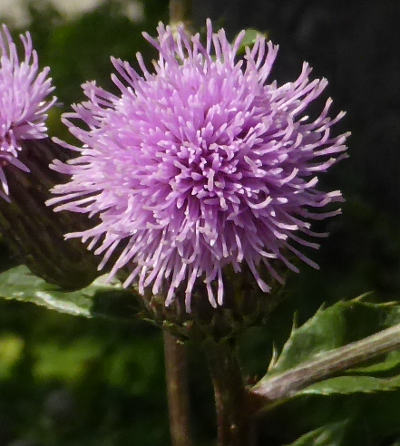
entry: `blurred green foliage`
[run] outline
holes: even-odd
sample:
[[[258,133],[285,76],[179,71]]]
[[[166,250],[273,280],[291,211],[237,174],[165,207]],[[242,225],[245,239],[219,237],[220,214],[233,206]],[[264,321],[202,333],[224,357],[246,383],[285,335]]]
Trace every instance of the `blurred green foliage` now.
[[[161,334],[158,329],[139,321],[121,325],[102,320],[91,320],[58,314],[27,304],[0,301],[0,446],[111,446],[130,445],[153,446],[169,444],[168,424]],[[263,375],[272,352],[272,341],[280,349],[290,334],[295,313],[300,324],[312,315],[323,302],[332,303],[342,298],[351,298],[365,291],[374,290],[385,300],[395,299],[400,289],[399,261],[400,257],[400,233],[397,219],[389,213],[379,211],[364,197],[358,195],[356,179],[339,175],[348,198],[343,217],[327,225],[332,237],[322,245],[321,252],[314,256],[321,265],[321,273],[303,266],[300,276],[291,276],[287,288],[288,298],[269,321],[267,326],[250,329],[243,336],[241,350],[244,366],[250,382]],[[140,0],[144,11],[143,19],[135,23],[123,13],[124,2],[115,0],[100,2],[97,8],[76,18],[67,20],[48,2],[31,0],[26,2],[31,18],[30,30],[42,65],[50,65],[60,104],[49,116],[50,135],[69,138],[59,119],[62,112],[68,110],[71,103],[84,99],[79,84],[95,78],[99,85],[112,90],[110,55],[128,60],[135,66],[135,53],[140,50],[149,64],[155,53],[140,35],[143,29],[154,35],[157,21],[167,19],[168,0]],[[271,415],[260,423],[265,427],[260,437],[273,446],[294,441],[297,436],[308,432],[296,445],[336,445],[347,435],[344,445],[399,445],[400,393],[396,391],[385,395],[365,395],[349,399],[338,395],[327,401],[316,396],[308,396]],[[214,437],[214,417],[210,386],[201,352],[192,345],[190,360],[193,423],[198,445],[211,445]],[[4,244],[0,241],[0,271],[16,263]],[[346,430],[345,416],[353,419],[351,431]]]
[[[0,445],[109,445],[130,444],[133,440],[145,445],[166,444],[168,436],[164,382],[163,353],[160,332],[149,325],[135,321],[131,324],[118,325],[112,322],[75,318],[24,304],[0,302]]]

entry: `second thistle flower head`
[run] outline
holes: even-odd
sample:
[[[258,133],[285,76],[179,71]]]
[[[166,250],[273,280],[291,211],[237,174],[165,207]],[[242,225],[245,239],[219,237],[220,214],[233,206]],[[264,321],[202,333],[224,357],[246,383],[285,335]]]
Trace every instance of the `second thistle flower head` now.
[[[74,112],[64,115],[69,131],[84,144],[73,148],[79,155],[68,163],[54,162],[55,169],[70,176],[70,181],[54,188],[56,209],[100,215],[101,223],[89,230],[68,235],[91,241],[89,247],[103,256],[102,267],[119,248],[119,258],[113,261],[111,276],[126,265],[133,265],[125,286],[137,279],[140,292],[150,286],[153,293],[166,292],[166,305],[171,303],[178,288],[184,286],[188,311],[195,281],[203,280],[212,306],[222,305],[224,290],[222,269],[229,264],[237,271],[247,264],[262,291],[270,291],[259,272],[262,267],[280,281],[274,263],[279,260],[291,269],[297,270],[287,257],[290,252],[309,264],[316,265],[298,250],[299,246],[318,247],[307,238],[318,235],[310,231],[310,220],[335,215],[339,211],[317,212],[329,204],[342,200],[340,191],[322,192],[317,188],[318,176],[343,157],[347,134],[332,137],[331,128],[344,114],[331,118],[328,113],[332,100],[328,99],[320,115],[314,121],[306,116],[306,108],[322,93],[328,82],[324,79],[310,79],[311,68],[305,63],[298,79],[283,85],[267,81],[279,48],[260,35],[243,59],[236,57],[244,32],[231,45],[222,30],[215,34],[208,20],[206,45],[201,44],[198,34],[192,36],[182,27],[175,32],[160,23],[157,39],[143,35],[160,53],[152,72],[147,69],[140,54],[136,57],[143,73],[139,74],[125,61],[111,59],[118,75],[111,76],[121,93],[115,96],[90,82],[82,86],[88,101],[73,106]],[[75,119],[86,124],[86,128],[74,124]]]
[[[47,112],[55,102],[56,98],[45,100],[54,89],[51,84],[51,80],[48,76],[49,70],[48,66],[39,72],[37,52],[32,48],[32,41],[29,33],[20,36],[24,49],[24,56],[22,60],[19,59],[16,46],[6,26],[4,24],[0,30],[0,196],[8,200],[8,186],[4,167],[11,165],[28,172],[28,167],[18,159],[18,154],[22,149],[21,144],[23,140],[41,139],[47,137],[47,130],[45,123],[47,116]]]

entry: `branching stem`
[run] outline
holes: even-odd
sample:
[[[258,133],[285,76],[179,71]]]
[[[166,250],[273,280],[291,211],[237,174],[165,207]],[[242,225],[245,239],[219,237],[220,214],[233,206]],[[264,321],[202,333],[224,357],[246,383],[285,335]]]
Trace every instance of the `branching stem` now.
[[[249,397],[263,397],[260,401],[265,400],[263,405],[293,396],[296,392],[314,383],[330,377],[342,371],[346,370],[385,353],[396,350],[400,348],[400,323],[361,340],[330,351],[319,358],[309,361],[303,363],[293,369],[271,378],[265,377],[249,390]]]

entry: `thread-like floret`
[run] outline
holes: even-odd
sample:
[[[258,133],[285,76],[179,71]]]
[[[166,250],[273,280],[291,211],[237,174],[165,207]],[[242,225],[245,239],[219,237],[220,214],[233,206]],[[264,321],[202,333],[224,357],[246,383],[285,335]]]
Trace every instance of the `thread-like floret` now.
[[[100,215],[101,223],[87,231],[66,235],[90,241],[88,248],[103,256],[102,268],[119,247],[123,251],[113,263],[110,278],[125,266],[132,265],[131,273],[125,282],[126,287],[136,280],[141,294],[147,286],[155,293],[166,292],[166,306],[173,301],[177,288],[184,284],[188,312],[195,281],[203,280],[213,307],[223,304],[223,268],[229,264],[237,271],[246,263],[261,289],[267,293],[271,288],[260,277],[259,268],[264,266],[275,279],[282,280],[273,265],[278,259],[292,270],[298,270],[287,258],[291,252],[310,265],[318,266],[297,249],[303,246],[318,248],[309,238],[324,235],[311,232],[310,221],[336,215],[340,210],[320,211],[329,203],[343,201],[340,191],[324,192],[317,189],[318,176],[345,156],[347,134],[332,137],[330,128],[342,118],[343,112],[331,119],[328,114],[332,101],[328,99],[320,115],[312,120],[304,114],[310,103],[320,96],[328,82],[324,79],[310,79],[311,68],[305,62],[298,78],[283,85],[267,81],[279,48],[260,35],[251,49],[247,47],[243,59],[236,56],[245,32],[241,32],[232,45],[222,29],[213,34],[211,22],[207,20],[207,39],[204,47],[198,34],[191,36],[182,26],[176,31],[160,23],[157,39],[143,35],[160,53],[152,71],[147,69],[139,53],[137,59],[142,71],[141,76],[126,61],[111,59],[116,71],[111,77],[121,93],[117,97],[90,81],[82,86],[88,100],[73,106],[73,112],[64,115],[64,122],[83,145],[69,148],[78,151],[78,156],[67,163],[55,162],[53,168],[70,176],[70,181],[54,188],[55,197],[48,204],[57,204],[56,209]]]
[[[29,168],[17,158],[22,149],[21,144],[22,140],[41,139],[47,137],[47,129],[45,125],[48,111],[54,103],[57,98],[45,99],[54,89],[48,76],[49,72],[48,66],[39,72],[37,53],[33,48],[30,34],[20,35],[24,50],[24,58],[20,60],[18,54],[16,46],[6,26],[2,25],[0,32],[0,186],[0,196],[9,201],[9,192],[5,169],[7,165],[12,165],[24,171],[29,172]]]

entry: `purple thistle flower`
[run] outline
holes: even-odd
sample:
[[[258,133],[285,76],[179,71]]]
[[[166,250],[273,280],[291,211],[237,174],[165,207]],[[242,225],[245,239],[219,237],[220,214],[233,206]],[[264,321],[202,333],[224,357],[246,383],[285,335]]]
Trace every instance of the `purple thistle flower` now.
[[[32,48],[32,41],[29,33],[20,36],[24,49],[24,59],[20,61],[18,57],[16,46],[6,26],[2,24],[2,32],[0,29],[0,182],[1,186],[0,196],[9,201],[9,191],[4,167],[11,165],[29,173],[29,168],[18,159],[18,154],[22,149],[21,142],[25,140],[40,139],[47,137],[47,130],[45,123],[47,116],[47,112],[56,101],[55,97],[46,101],[46,97],[55,89],[51,84],[51,80],[48,76],[49,70],[48,66],[39,72],[37,52]]]
[[[157,40],[142,34],[159,52],[159,59],[154,65],[154,73],[147,70],[140,53],[136,57],[144,75],[139,75],[127,62],[113,58],[112,62],[119,76],[111,75],[120,92],[119,96],[109,93],[90,81],[82,86],[88,101],[73,106],[74,112],[65,114],[64,121],[71,133],[83,143],[82,147],[68,146],[79,154],[66,164],[55,160],[53,169],[71,176],[70,182],[56,186],[52,191],[58,195],[47,203],[58,205],[55,209],[100,215],[101,223],[91,229],[66,235],[91,241],[88,247],[104,257],[100,267],[104,266],[119,246],[122,251],[112,267],[110,277],[126,266],[132,265],[125,287],[137,280],[140,293],[150,286],[154,294],[165,292],[167,307],[173,300],[177,289],[185,284],[186,307],[189,312],[194,283],[200,278],[204,281],[212,307],[224,304],[223,267],[231,264],[236,272],[246,263],[263,292],[271,290],[260,276],[259,267],[263,265],[272,277],[282,282],[273,264],[278,259],[293,271],[298,269],[287,259],[290,252],[312,266],[318,266],[298,250],[298,246],[317,248],[317,244],[306,240],[310,236],[326,236],[311,231],[309,220],[322,219],[338,214],[340,210],[317,212],[331,203],[343,200],[340,191],[324,192],[317,189],[318,175],[344,157],[346,134],[331,137],[331,127],[343,117],[343,111],[332,119],[328,115],[332,100],[328,99],[320,115],[312,121],[305,114],[307,107],[322,93],[328,82],[324,79],[310,80],[311,67],[305,63],[298,79],[278,87],[276,82],[266,83],[279,48],[260,35],[251,49],[247,47],[244,59],[236,58],[244,34],[243,30],[233,44],[229,43],[222,28],[215,34],[208,19],[206,46],[202,45],[198,34],[191,36],[181,26],[176,32],[160,23]],[[87,128],[78,127],[70,119],[79,119]]]

